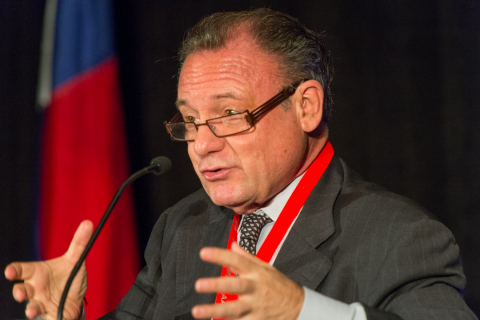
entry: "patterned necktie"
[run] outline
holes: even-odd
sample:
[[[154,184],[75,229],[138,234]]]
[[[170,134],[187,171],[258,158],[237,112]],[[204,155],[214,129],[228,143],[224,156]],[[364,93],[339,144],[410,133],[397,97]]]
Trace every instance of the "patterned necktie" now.
[[[255,256],[256,254],[256,245],[258,241],[262,228],[268,223],[273,222],[273,220],[261,210],[258,210],[253,213],[245,215],[243,216],[242,225],[240,231],[240,238],[239,245],[245,249],[248,252]]]

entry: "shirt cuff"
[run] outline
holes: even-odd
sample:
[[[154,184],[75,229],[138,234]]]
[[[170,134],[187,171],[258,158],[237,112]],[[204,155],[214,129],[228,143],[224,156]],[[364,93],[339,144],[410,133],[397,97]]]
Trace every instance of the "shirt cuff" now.
[[[333,319],[344,320],[366,320],[366,314],[362,305],[357,302],[351,304],[347,304],[328,297],[303,286],[305,296],[301,311],[297,319],[298,320],[329,320]]]

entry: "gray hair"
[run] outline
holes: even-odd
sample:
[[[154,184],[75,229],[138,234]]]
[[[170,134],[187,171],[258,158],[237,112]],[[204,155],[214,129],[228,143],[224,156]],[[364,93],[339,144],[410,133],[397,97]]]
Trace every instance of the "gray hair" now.
[[[181,67],[188,55],[200,51],[213,51],[218,50],[226,46],[228,41],[233,40],[239,35],[242,28],[250,35],[255,43],[266,53],[274,56],[278,62],[281,75],[285,80],[285,85],[301,79],[310,79],[317,80],[322,86],[324,91],[323,120],[325,124],[329,119],[333,102],[330,88],[333,77],[333,65],[330,58],[330,54],[322,40],[322,36],[308,29],[296,19],[286,14],[266,8],[252,10],[239,12],[222,12],[213,14],[203,19],[188,31],[179,51]]]

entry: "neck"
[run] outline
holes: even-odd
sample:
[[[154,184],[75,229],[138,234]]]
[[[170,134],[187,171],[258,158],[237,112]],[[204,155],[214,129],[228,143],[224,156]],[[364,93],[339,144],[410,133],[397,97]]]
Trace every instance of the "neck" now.
[[[299,168],[296,173],[295,178],[299,176],[304,173],[317,157],[321,152],[325,146],[328,140],[328,127],[322,122],[315,132],[309,135],[307,142],[307,145],[304,160]]]
[[[325,146],[328,140],[328,129],[325,124],[324,126],[317,129],[320,129],[316,135],[309,135],[305,152],[305,156],[303,160],[296,171],[292,179],[281,189],[266,201],[262,203],[253,203],[243,212],[236,211],[241,214],[249,214],[260,208],[261,208],[267,205],[280,193],[292,183],[295,179],[303,174],[315,160],[321,152]]]

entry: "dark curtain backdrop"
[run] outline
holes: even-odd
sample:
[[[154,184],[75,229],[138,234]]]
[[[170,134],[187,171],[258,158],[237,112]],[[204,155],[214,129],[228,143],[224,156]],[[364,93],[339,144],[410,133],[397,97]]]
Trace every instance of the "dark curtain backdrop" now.
[[[185,144],[172,142],[166,134],[162,122],[174,116],[177,64],[176,51],[187,29],[204,16],[217,11],[239,10],[263,6],[287,12],[318,32],[325,31],[335,64],[334,94],[335,110],[329,126],[331,140],[336,152],[367,179],[414,199],[431,211],[452,230],[460,246],[468,281],[466,299],[471,308],[480,316],[480,182],[480,0],[319,1],[197,1],[178,0],[174,1],[115,1],[117,40],[132,171],[142,168],[156,155],[166,155],[172,159],[173,170],[161,177],[148,177],[136,182],[134,186],[140,241],[143,250],[154,223],[162,211],[189,193],[201,187],[187,156]],[[9,261],[33,259],[35,253],[33,245],[35,218],[37,159],[41,118],[35,109],[35,94],[43,10],[43,1],[1,0],[0,12],[0,269],[4,268]],[[24,306],[15,304],[11,296],[12,284],[0,278],[0,319],[22,318]]]

